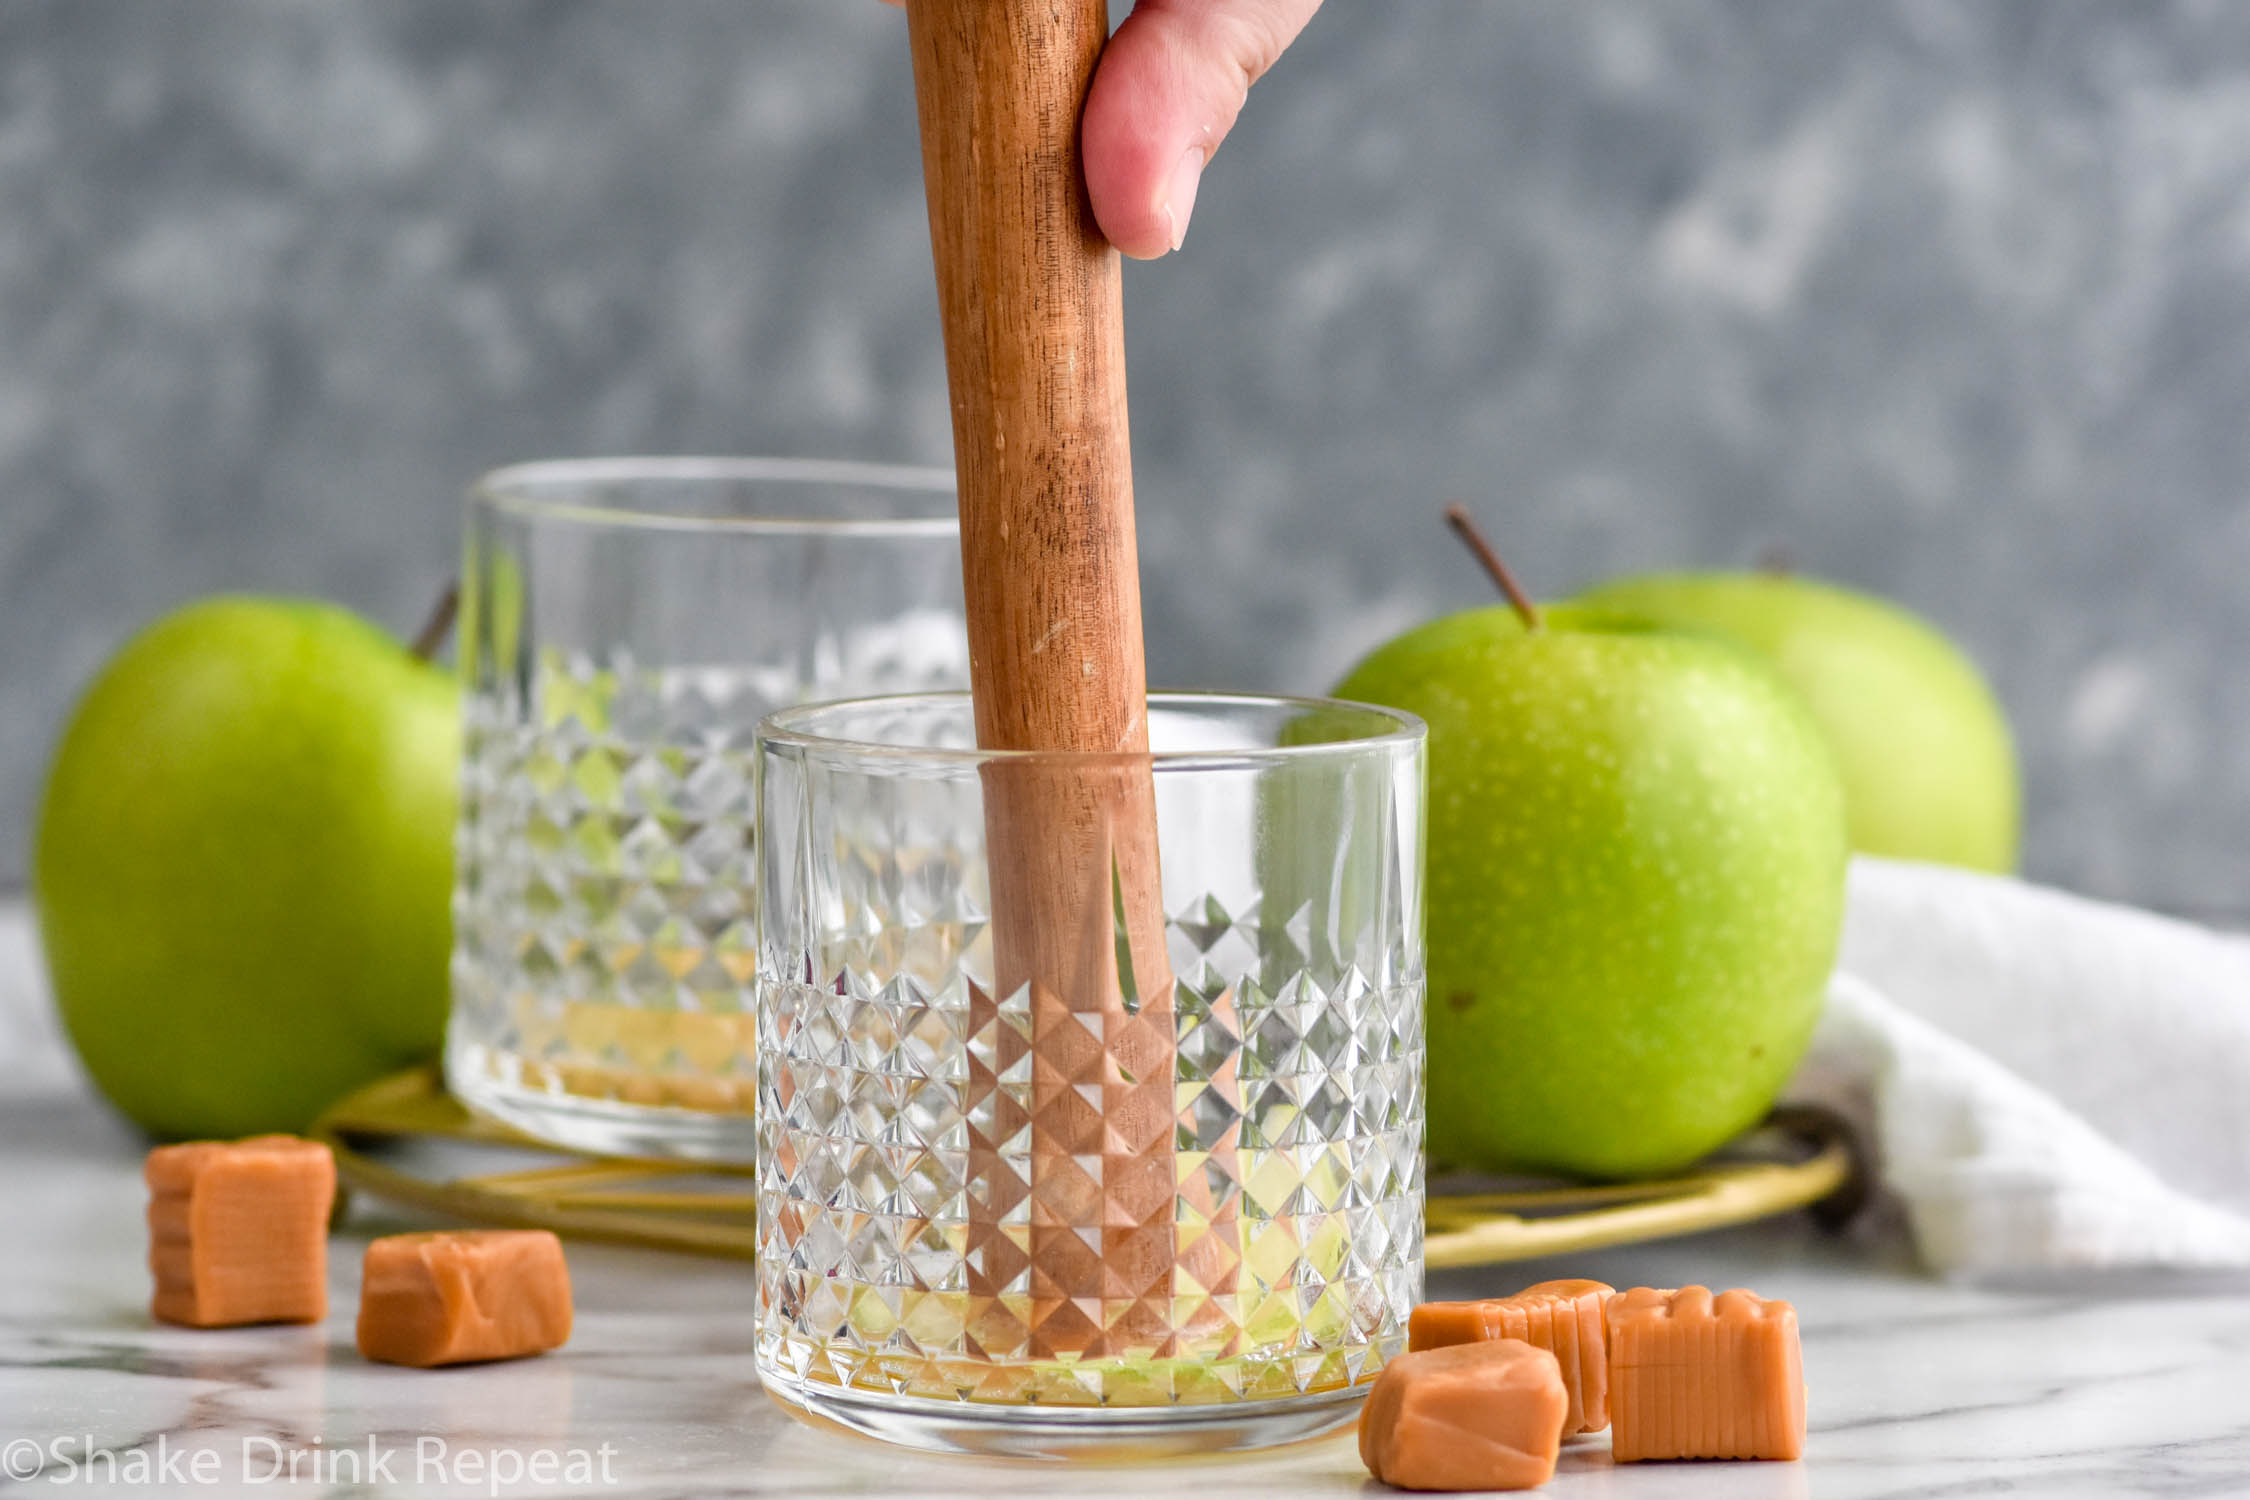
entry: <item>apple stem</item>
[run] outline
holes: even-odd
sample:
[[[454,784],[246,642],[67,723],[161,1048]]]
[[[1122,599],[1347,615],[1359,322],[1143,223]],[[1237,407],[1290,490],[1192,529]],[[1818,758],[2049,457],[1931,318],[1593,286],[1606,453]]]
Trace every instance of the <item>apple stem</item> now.
[[[410,655],[423,662],[432,661],[452,630],[459,607],[459,580],[450,580],[431,609],[409,647]]]
[[[1754,570],[1761,575],[1778,578],[1789,578],[1797,571],[1794,551],[1786,543],[1776,542],[1761,548],[1754,561]]]
[[[1521,586],[1463,505],[1456,503],[1446,507],[1445,520],[1476,557],[1518,614],[1527,631],[1538,631],[1544,626],[1541,610]]]

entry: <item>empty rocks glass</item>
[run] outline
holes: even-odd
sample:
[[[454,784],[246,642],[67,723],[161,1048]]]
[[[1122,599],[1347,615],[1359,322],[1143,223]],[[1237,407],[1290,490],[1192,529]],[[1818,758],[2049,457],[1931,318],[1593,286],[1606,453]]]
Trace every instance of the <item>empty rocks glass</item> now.
[[[855,694],[964,686],[968,675],[951,473],[817,462],[682,459],[542,463],[501,470],[479,481],[469,497],[460,641],[465,690],[465,748],[456,851],[455,944],[446,1079],[462,1100],[539,1138],[589,1151],[749,1162],[753,1153],[755,936],[758,864],[753,745],[757,722],[776,707]]]

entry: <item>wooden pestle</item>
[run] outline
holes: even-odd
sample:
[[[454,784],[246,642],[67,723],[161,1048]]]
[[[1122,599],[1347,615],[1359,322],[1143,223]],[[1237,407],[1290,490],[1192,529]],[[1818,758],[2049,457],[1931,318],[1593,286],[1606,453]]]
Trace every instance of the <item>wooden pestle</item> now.
[[[952,401],[976,727],[980,745],[993,750],[1099,752],[1075,763],[994,761],[984,777],[996,987],[972,1006],[971,1100],[970,1342],[995,1358],[1172,1354],[1175,1261],[1174,1022],[1159,873],[1129,452],[1119,256],[1095,228],[1081,173],[1077,130],[1087,86],[1108,34],[1105,0],[908,0],[928,202]],[[1001,1019],[1003,1002],[1029,985],[1030,1036]],[[1000,1087],[1028,1058],[1032,1085],[1029,1116]],[[1100,1225],[1098,1251],[1077,1230]]]

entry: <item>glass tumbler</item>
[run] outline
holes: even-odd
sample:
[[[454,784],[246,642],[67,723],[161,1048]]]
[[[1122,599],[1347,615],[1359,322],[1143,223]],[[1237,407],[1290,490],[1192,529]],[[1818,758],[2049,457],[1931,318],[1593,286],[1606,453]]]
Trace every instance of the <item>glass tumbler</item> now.
[[[967,695],[931,694],[782,709],[762,727],[757,1364],[767,1389],[799,1412],[921,1448],[1047,1456],[1211,1451],[1293,1440],[1351,1421],[1364,1387],[1402,1344],[1420,1284],[1422,1236],[1424,728],[1409,715],[1327,700],[1181,695],[1151,697],[1149,756],[980,752]],[[1131,829],[1153,813],[1155,870]]]
[[[473,1107],[554,1144],[605,1153],[749,1162],[753,1153],[757,853],[753,746],[758,720],[777,707],[821,698],[963,686],[968,676],[951,472],[809,461],[621,459],[540,463],[498,470],[468,495],[460,636],[466,738],[456,841],[455,940],[445,1072],[452,1091]]]

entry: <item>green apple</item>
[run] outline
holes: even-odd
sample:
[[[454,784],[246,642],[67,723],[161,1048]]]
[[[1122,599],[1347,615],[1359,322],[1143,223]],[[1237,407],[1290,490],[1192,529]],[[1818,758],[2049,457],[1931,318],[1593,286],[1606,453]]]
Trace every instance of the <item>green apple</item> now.
[[[1845,784],[1853,848],[1860,852],[1951,864],[1993,872],[2012,871],[2018,853],[2020,802],[2017,762],[2004,712],[1972,662],[1929,624],[1886,601],[1814,580],[1775,574],[1679,574],[1623,579],[1597,587],[1576,600],[1589,608],[1631,614],[1659,623],[1729,633],[1768,657],[1807,699],[1837,752]]]
[[[1806,706],[1763,662],[1733,643],[1568,608],[1550,609],[1536,630],[1499,606],[1438,619],[1381,647],[1344,678],[1337,695],[1405,709],[1428,721],[1429,807],[1427,898],[1429,1152],[1439,1164],[1625,1177],[1682,1168],[1754,1124],[1768,1108],[1809,1041],[1839,938],[1847,856],[1843,796],[1832,756]]]
[[[149,627],[108,663],[74,711],[49,773],[35,838],[34,885],[39,927],[62,1020],[93,1081],[120,1111],[160,1138],[298,1130],[347,1089],[434,1052],[441,1042],[448,995],[450,849],[459,729],[454,679],[349,612],[314,602],[232,597],[192,604]]]

